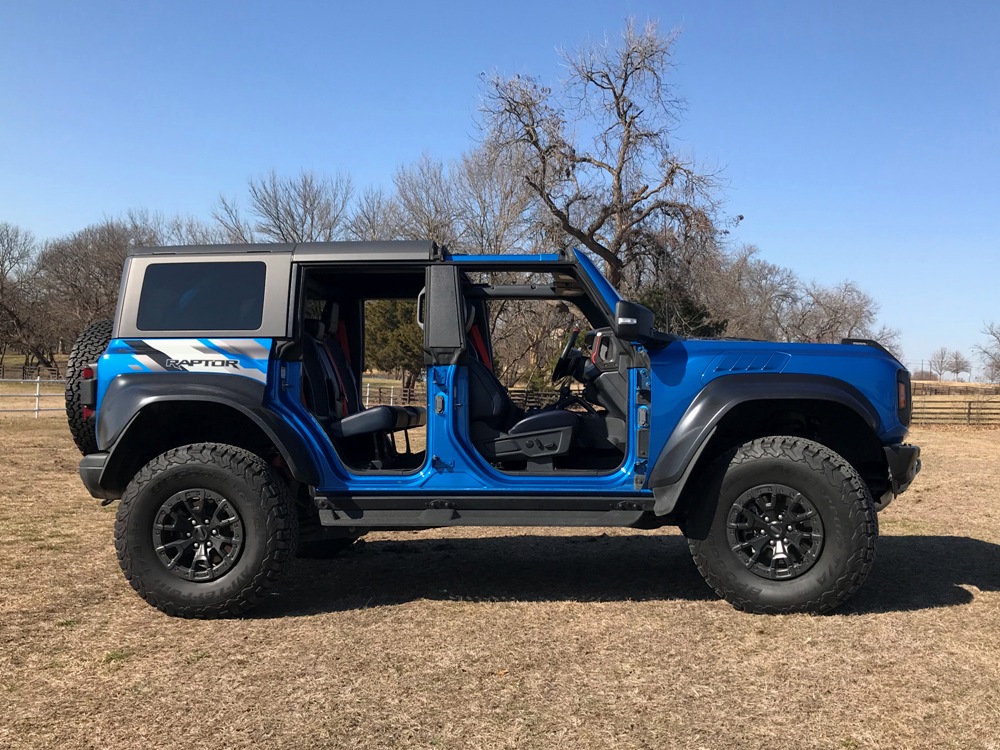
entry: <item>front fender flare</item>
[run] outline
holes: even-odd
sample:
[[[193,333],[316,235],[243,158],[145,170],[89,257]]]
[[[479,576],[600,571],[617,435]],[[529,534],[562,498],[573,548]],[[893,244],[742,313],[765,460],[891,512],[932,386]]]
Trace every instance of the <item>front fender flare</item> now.
[[[724,417],[736,406],[753,401],[819,400],[837,403],[852,410],[874,431],[878,433],[881,422],[878,412],[867,398],[856,388],[848,383],[828,376],[783,373],[779,374],[742,374],[723,376],[709,382],[690,404],[654,463],[646,484],[654,492],[654,511],[658,516],[672,512],[701,454]]]

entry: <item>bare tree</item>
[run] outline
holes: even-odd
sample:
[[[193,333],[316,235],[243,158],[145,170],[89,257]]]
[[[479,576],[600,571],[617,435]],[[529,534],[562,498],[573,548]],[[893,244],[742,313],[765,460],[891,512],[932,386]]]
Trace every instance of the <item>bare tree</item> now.
[[[898,331],[877,325],[878,303],[851,281],[831,286],[803,282],[792,270],[764,261],[755,246],[745,245],[730,254],[706,256],[693,266],[697,286],[708,309],[716,320],[725,321],[727,335],[757,339],[838,343],[845,338],[867,338],[877,340],[901,358]]]
[[[987,338],[986,343],[977,345],[975,349],[983,365],[985,377],[991,382],[1000,381],[1000,324],[993,322],[985,324],[982,332]]]
[[[947,362],[947,371],[954,373],[957,381],[962,373],[971,372],[971,363],[965,355],[956,350],[950,353]]]
[[[299,242],[332,241],[342,236],[347,212],[353,193],[353,187],[350,177],[338,174],[332,179],[318,177],[313,172],[303,171],[297,176],[289,178],[280,177],[273,170],[262,177],[252,178],[248,181],[249,214],[245,214],[236,200],[221,196],[211,214],[225,232],[228,241],[242,243],[258,241],[292,243]]]
[[[481,146],[465,154],[454,169],[458,231],[464,249],[474,253],[492,254],[533,251],[542,232],[538,219],[536,196],[528,187],[521,176],[524,168],[524,155],[513,149],[499,149],[494,142],[488,141]]]
[[[364,191],[354,205],[347,222],[347,235],[352,239],[360,241],[385,241],[399,238],[403,221],[402,212],[398,203],[394,197],[386,195],[381,188],[369,188]]]
[[[458,244],[459,235],[458,216],[459,212],[454,183],[443,163],[425,154],[414,165],[402,166],[395,173],[396,200],[400,208],[401,222],[399,229],[401,238],[417,240],[430,239],[442,245],[453,247]]]
[[[715,318],[725,322],[727,335],[761,340],[785,337],[786,320],[801,298],[800,283],[793,271],[762,260],[757,246],[745,245],[728,255],[703,256],[693,267],[696,283],[703,296],[705,306]]]
[[[928,361],[928,368],[943,381],[945,373],[949,372],[949,361],[951,353],[946,347],[941,347],[932,353]]]
[[[158,212],[154,212],[144,209],[131,209],[122,217],[121,222],[129,227],[130,232],[136,239],[147,238],[148,244],[169,246],[184,245],[204,245],[225,243],[228,239],[227,234],[220,226],[207,223],[195,217],[178,215],[168,217]]]
[[[564,344],[572,323],[582,317],[579,312],[563,303],[543,302],[536,300],[491,300],[489,307],[495,373],[500,381],[510,388],[520,383],[530,387],[543,388],[550,386],[548,378],[556,357]]]
[[[846,281],[830,287],[812,283],[804,286],[800,300],[785,322],[785,332],[788,340],[803,340],[824,343],[838,343],[845,338],[870,338],[879,307],[873,298],[852,282]]]
[[[669,248],[660,243],[664,224],[679,238],[695,232],[713,231],[712,202],[708,194],[714,180],[699,173],[671,147],[669,135],[684,108],[669,82],[674,35],[662,36],[652,21],[640,29],[629,19],[618,46],[606,43],[562,54],[568,73],[557,94],[531,76],[504,77],[495,75],[486,79],[483,109],[485,132],[498,148],[525,156],[522,176],[561,231],[605,262],[608,279],[617,286],[633,253],[644,247],[666,253]]]
[[[216,206],[210,214],[220,227],[228,242],[238,244],[249,244],[258,240],[255,231],[252,220],[245,215],[236,199],[220,195]]]
[[[0,284],[9,277],[30,258],[37,249],[38,243],[31,232],[8,222],[0,222]]]
[[[125,258],[131,248],[159,244],[160,238],[150,225],[139,222],[111,219],[90,226],[64,237],[47,242],[38,257],[36,284],[48,296],[48,308],[59,337],[72,340],[79,331],[96,320],[113,316]]]
[[[0,328],[7,345],[48,367],[55,366],[54,354],[74,339],[80,330],[95,320],[113,316],[124,261],[129,249],[138,245],[157,244],[158,238],[142,221],[106,220],[67,236],[38,245],[27,233],[12,231],[9,225],[0,229],[0,265],[4,270],[0,291]]]
[[[18,226],[5,222],[0,222],[0,365],[10,349],[32,354],[45,364],[49,364],[44,345],[37,333],[37,326],[32,324],[36,317],[35,291],[32,287],[33,260],[40,247],[32,233]]]

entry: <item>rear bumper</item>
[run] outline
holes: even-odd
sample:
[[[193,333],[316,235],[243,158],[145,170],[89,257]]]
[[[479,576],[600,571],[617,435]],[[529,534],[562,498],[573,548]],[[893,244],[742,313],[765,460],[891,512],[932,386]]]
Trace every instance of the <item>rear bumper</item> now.
[[[892,491],[893,495],[898,495],[905,491],[919,472],[921,468],[920,453],[920,447],[907,444],[894,444],[884,448],[889,469]]]
[[[105,453],[95,453],[84,456],[79,465],[79,471],[82,481],[92,497],[104,500],[117,498],[121,494],[116,492],[110,492],[101,486],[101,480],[109,454]]]

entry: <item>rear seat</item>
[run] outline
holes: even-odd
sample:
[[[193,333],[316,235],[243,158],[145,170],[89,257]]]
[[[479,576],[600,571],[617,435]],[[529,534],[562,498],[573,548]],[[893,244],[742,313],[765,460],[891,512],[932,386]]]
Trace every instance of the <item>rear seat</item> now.
[[[335,439],[382,432],[387,433],[410,429],[426,424],[426,408],[382,405],[366,409],[361,405],[360,394],[354,374],[347,362],[347,356],[338,339],[330,335],[324,322],[317,319],[306,319],[303,324],[303,363],[309,385],[308,393],[311,410]]]

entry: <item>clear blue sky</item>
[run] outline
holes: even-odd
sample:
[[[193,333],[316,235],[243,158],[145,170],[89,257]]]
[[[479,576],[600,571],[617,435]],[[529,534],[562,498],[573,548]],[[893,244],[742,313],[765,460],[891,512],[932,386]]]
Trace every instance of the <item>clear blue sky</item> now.
[[[1000,2],[976,2],[604,2],[368,3],[226,1],[6,2],[0,8],[0,219],[29,228],[41,238],[58,236],[133,207],[206,216],[219,193],[241,194],[247,178],[269,169],[351,173],[357,185],[388,184],[395,168],[426,153],[447,161],[473,142],[481,71],[528,72],[553,81],[560,73],[555,49],[618,33],[627,15],[658,18],[663,29],[680,28],[675,82],[689,107],[678,145],[706,166],[723,169],[727,213],[745,215],[734,241],[758,244],[765,258],[824,283],[854,278],[881,302],[883,322],[902,330],[906,360],[914,366],[942,344],[971,353],[984,321],[1000,319]]]

